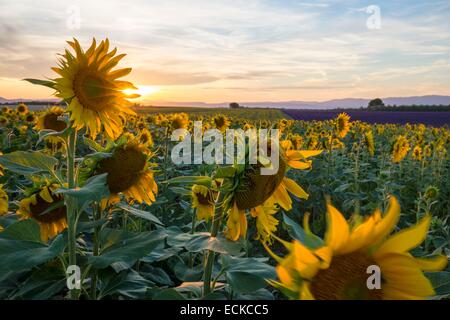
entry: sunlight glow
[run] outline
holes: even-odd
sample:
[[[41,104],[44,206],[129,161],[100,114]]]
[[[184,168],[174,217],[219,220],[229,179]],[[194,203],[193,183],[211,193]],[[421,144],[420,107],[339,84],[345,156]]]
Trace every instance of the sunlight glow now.
[[[151,95],[159,91],[160,90],[158,87],[152,86],[143,86],[137,85],[138,90],[129,89],[123,90],[124,93],[128,95],[134,94],[138,94],[142,97],[140,98]]]

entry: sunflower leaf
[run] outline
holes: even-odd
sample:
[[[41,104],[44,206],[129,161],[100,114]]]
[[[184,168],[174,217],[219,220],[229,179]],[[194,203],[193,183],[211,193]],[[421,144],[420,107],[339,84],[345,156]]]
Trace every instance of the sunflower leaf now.
[[[47,80],[34,79],[30,78],[27,78],[22,80],[29,82],[33,84],[45,86],[50,88],[55,89],[55,84],[57,84],[53,81]]]
[[[134,208],[125,204],[119,203],[117,207],[133,215],[138,217],[152,222],[159,225],[163,225],[163,223],[155,216],[152,213]]]
[[[319,237],[311,233],[311,234],[307,233],[302,227],[290,218],[285,214],[283,214],[283,222],[286,229],[290,236],[295,239],[299,241],[306,246],[312,249],[315,249],[323,246],[323,240]]]
[[[41,173],[46,172],[54,174],[54,168],[59,161],[55,158],[44,154],[44,153],[37,151],[33,152],[21,151],[16,151],[11,153],[0,156],[0,164],[9,170],[16,173],[25,175],[29,175]]]

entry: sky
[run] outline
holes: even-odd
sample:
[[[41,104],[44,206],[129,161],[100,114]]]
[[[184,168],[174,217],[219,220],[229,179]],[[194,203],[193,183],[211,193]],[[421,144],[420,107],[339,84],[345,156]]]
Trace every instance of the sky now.
[[[343,98],[365,98],[438,94],[450,96],[450,0],[418,1],[412,0],[404,1],[278,0],[181,0],[161,1],[147,0],[113,1],[1,0],[0,5],[0,98],[52,98],[52,90],[23,82],[23,78],[55,78],[56,74],[49,68],[56,65],[57,54],[68,47],[65,41],[75,37],[87,48],[94,37],[98,40],[108,37],[119,53],[127,54],[119,66],[134,68],[128,79],[139,86],[143,102],[165,101],[218,103],[234,101],[241,102],[280,101],[320,101]]]

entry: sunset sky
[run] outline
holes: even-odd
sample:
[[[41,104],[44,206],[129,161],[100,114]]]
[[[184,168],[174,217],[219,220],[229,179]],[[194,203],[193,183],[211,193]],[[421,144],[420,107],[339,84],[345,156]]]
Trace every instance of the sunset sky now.
[[[75,36],[86,47],[94,37],[99,41],[107,36],[120,53],[127,53],[120,66],[134,68],[128,79],[140,86],[144,101],[194,101],[215,103],[224,102],[308,100],[313,101],[352,97],[359,98],[437,94],[450,95],[450,1],[344,1],[248,0],[242,1],[232,0],[114,1],[63,1],[49,0],[31,1],[1,0],[0,5],[0,98],[50,98],[52,90],[35,86],[19,80],[28,77],[35,78],[56,77],[50,68],[56,64],[57,53],[62,53],[67,46],[65,41]],[[369,5],[379,6],[381,12],[380,28],[368,28],[367,21],[373,14],[366,11]]]

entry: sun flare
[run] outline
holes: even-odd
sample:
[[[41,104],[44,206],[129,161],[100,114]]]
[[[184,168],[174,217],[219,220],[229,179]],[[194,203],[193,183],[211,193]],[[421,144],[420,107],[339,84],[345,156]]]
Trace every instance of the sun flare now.
[[[124,93],[127,95],[134,94],[138,94],[142,97],[149,96],[155,93],[160,91],[160,88],[153,86],[144,86],[139,85],[135,86],[138,88],[137,90],[133,89],[127,89],[123,90],[123,94]]]

